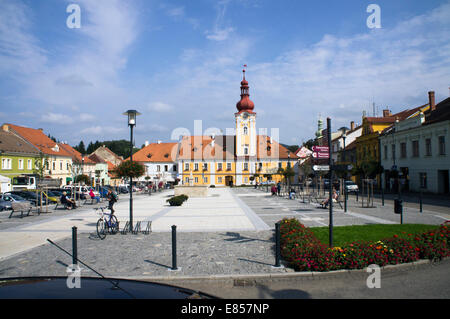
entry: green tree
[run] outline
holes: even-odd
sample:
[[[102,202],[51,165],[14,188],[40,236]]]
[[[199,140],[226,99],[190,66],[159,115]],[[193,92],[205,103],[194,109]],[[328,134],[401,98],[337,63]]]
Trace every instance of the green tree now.
[[[82,154],[86,154],[87,153],[86,150],[85,145],[83,141],[79,141],[81,142],[76,146],[73,148]]]
[[[74,182],[77,183],[84,183],[86,185],[90,185],[90,181],[91,183],[89,176],[85,175],[77,175],[75,178]]]
[[[116,167],[115,172],[118,177],[123,178],[131,177],[133,178],[137,178],[145,174],[145,166],[137,162],[125,161],[124,160],[121,164]]]
[[[35,163],[33,171],[33,173],[37,175],[39,180],[44,180],[45,170],[48,169],[49,163],[49,157],[43,153],[41,152],[40,152],[38,157],[35,159]]]

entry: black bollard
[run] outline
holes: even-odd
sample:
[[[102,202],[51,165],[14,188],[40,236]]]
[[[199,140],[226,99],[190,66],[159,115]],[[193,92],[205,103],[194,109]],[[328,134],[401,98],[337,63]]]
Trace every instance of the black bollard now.
[[[176,246],[176,227],[178,226],[173,225],[172,228],[172,268],[170,269],[174,270],[178,270],[177,265]]]
[[[73,226],[75,227],[72,227],[72,263],[73,265],[77,265],[78,264],[77,251],[77,227]]]
[[[384,206],[384,190],[382,187],[381,191],[382,199],[382,206]]]
[[[420,193],[419,201],[420,207],[420,213],[424,212],[423,211],[423,207],[422,196],[423,195],[421,190]]]
[[[275,225],[275,239],[276,243],[275,248],[276,249],[275,254],[275,267],[279,267],[281,266],[280,262],[281,258],[280,243],[280,224],[278,221]]]

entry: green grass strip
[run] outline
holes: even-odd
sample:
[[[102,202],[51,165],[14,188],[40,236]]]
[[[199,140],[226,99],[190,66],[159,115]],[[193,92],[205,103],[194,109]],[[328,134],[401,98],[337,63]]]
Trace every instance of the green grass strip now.
[[[359,241],[371,241],[375,242],[379,240],[397,235],[402,238],[408,238],[409,234],[413,235],[418,233],[422,233],[440,227],[437,225],[415,224],[372,224],[368,225],[337,226],[333,227],[333,246],[339,247],[352,242]],[[329,227],[315,227],[310,229],[319,240],[324,244],[329,244]]]

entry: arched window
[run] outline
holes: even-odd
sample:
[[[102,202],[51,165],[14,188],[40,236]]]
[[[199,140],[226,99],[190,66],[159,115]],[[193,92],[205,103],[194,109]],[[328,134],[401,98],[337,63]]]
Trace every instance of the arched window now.
[[[244,135],[248,135],[248,130],[247,126],[244,126],[243,130],[244,134]]]

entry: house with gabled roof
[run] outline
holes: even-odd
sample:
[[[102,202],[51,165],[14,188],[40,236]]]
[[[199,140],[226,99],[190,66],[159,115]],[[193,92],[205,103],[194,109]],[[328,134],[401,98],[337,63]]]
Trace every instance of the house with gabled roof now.
[[[380,164],[380,157],[379,138],[383,131],[398,122],[404,121],[404,120],[418,116],[422,112],[427,111],[430,107],[429,103],[423,105],[402,111],[393,115],[389,109],[383,110],[383,116],[379,117],[369,117],[363,116],[362,121],[362,135],[356,138],[356,164],[359,168],[364,167],[364,165],[377,163]],[[381,187],[381,176],[378,174],[376,178],[378,187]],[[356,176],[359,183],[360,181],[360,176]]]
[[[0,130],[0,175],[4,177],[0,192],[10,191],[14,188],[20,189],[23,188],[34,188],[36,185],[36,180],[35,163],[39,156],[39,149],[35,147],[20,137],[8,131]]]
[[[68,152],[58,143],[54,141],[44,134],[43,129],[35,129],[17,125],[7,123],[2,125],[2,129],[5,131],[10,132],[20,137],[38,149],[42,157],[42,162],[38,165],[42,165],[43,169],[44,178],[50,178],[59,181],[59,185],[65,185],[71,182],[72,176],[71,168],[72,166],[72,154]]]
[[[385,168],[382,177],[382,184],[384,188],[397,192],[400,184],[401,190],[421,191],[430,193],[449,194],[450,164],[450,97],[435,105],[435,92],[429,91],[429,109],[420,112],[417,116],[411,117],[403,121],[396,122],[390,127],[383,131],[380,137],[380,149],[381,165]]]
[[[178,175],[178,166],[176,160],[175,161],[178,143],[164,143],[159,141],[156,143],[150,143],[146,142],[146,145],[140,150],[133,154],[133,161],[141,163],[145,166],[145,174],[136,181],[158,184],[161,182],[164,184],[169,183],[175,183]],[[129,158],[125,159],[129,161]]]

